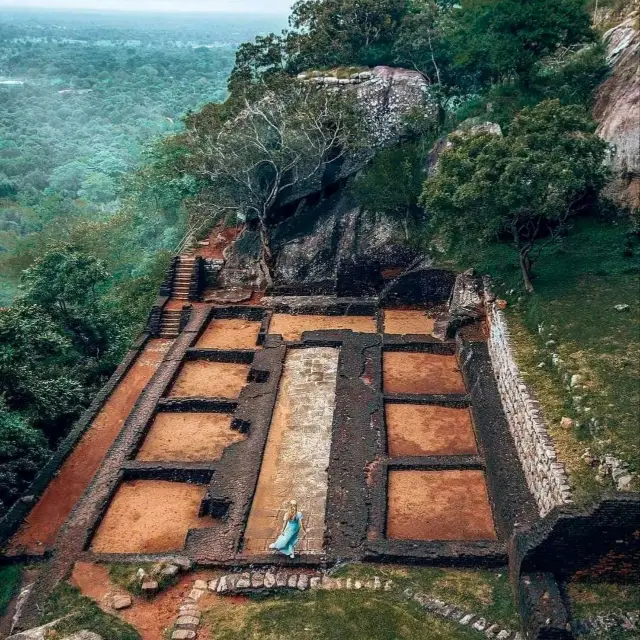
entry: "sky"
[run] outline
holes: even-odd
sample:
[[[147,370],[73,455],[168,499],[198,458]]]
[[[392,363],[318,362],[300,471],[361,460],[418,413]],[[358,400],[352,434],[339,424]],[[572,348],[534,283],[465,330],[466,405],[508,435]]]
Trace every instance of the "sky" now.
[[[291,5],[294,0],[0,0],[0,7],[64,9],[103,11],[108,10],[170,12],[217,12],[254,13],[258,14],[273,13],[288,14]]]

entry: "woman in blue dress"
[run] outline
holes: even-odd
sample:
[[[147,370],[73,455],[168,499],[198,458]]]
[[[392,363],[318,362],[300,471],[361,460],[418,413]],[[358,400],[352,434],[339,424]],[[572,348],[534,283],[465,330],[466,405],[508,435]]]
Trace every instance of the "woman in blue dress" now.
[[[282,532],[275,542],[269,545],[270,549],[276,550],[292,558],[295,558],[295,546],[298,542],[300,530],[306,536],[306,530],[303,523],[303,514],[297,510],[297,504],[295,500],[291,500],[283,521]]]

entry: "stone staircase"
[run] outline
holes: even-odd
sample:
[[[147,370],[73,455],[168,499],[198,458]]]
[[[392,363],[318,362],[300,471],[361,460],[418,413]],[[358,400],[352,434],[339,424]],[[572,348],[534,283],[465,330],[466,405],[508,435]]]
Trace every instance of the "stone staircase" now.
[[[187,301],[189,300],[191,281],[194,272],[196,257],[188,255],[181,255],[177,264],[172,286],[172,298]]]
[[[162,314],[159,335],[162,338],[174,338],[178,336],[180,331],[180,325],[182,310],[165,310]]]

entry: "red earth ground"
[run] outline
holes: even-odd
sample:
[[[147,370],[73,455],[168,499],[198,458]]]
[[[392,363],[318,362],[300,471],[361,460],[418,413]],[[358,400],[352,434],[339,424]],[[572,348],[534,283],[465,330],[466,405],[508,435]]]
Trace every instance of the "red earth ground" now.
[[[157,480],[130,480],[122,483],[111,502],[92,542],[92,551],[100,553],[159,553],[183,550],[188,530],[211,526],[212,520],[208,517],[198,518],[201,501],[206,490],[206,486],[186,483]]]
[[[242,388],[246,385],[249,369],[249,365],[230,363],[216,362],[204,360],[185,361],[177,378],[169,392],[169,397],[204,397],[233,399],[238,397]]]
[[[9,543],[9,552],[42,553],[52,545],[60,528],[66,520],[77,501],[91,481],[107,451],[120,431],[139,395],[153,375],[166,352],[171,344],[171,340],[151,340],[107,401],[85,434],[67,459],[19,530]]]
[[[433,471],[395,470],[389,473],[388,492],[387,538],[418,540],[494,540],[496,536],[483,471],[467,470]]]
[[[284,341],[299,341],[305,331],[341,329],[351,330],[362,333],[376,333],[376,321],[374,317],[364,316],[336,316],[306,315],[274,314],[270,322],[269,333],[282,335]]]
[[[461,375],[456,357],[452,355],[444,355],[416,352],[394,352],[386,351],[383,355],[383,369],[384,391],[388,393],[423,394],[442,394],[465,393],[466,389]]]
[[[220,459],[225,448],[236,442],[244,440],[247,436],[231,428],[231,418],[230,414],[212,413],[158,412],[137,456],[137,460],[148,461],[208,461]]]
[[[472,455],[478,453],[473,427],[469,410],[431,405],[386,403],[385,408],[386,425],[389,455],[394,457],[405,456],[448,455]]]
[[[76,562],[71,578],[72,584],[79,588],[83,595],[91,598],[106,612],[117,616],[131,625],[139,632],[143,640],[161,640],[165,638],[164,631],[176,622],[179,606],[192,588],[195,579],[211,579],[211,575],[194,573],[186,574],[181,577],[177,584],[157,595],[151,600],[135,596],[133,607],[116,612],[110,607],[111,596],[127,592],[110,581],[107,566],[88,562]],[[199,632],[197,637],[201,640],[206,637]],[[132,570],[136,569],[134,564]]]
[[[196,347],[203,349],[257,349],[257,340],[261,323],[256,321],[250,321],[240,318],[236,319],[213,319],[209,324],[206,329],[197,342]]]

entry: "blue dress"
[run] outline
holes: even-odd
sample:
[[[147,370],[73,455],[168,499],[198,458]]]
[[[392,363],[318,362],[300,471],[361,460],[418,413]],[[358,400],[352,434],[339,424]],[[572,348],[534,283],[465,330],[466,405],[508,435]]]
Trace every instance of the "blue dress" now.
[[[288,520],[286,525],[284,531],[270,547],[277,550],[286,555],[291,556],[294,552],[295,545],[297,544],[301,527],[302,513],[297,513],[293,520]]]

